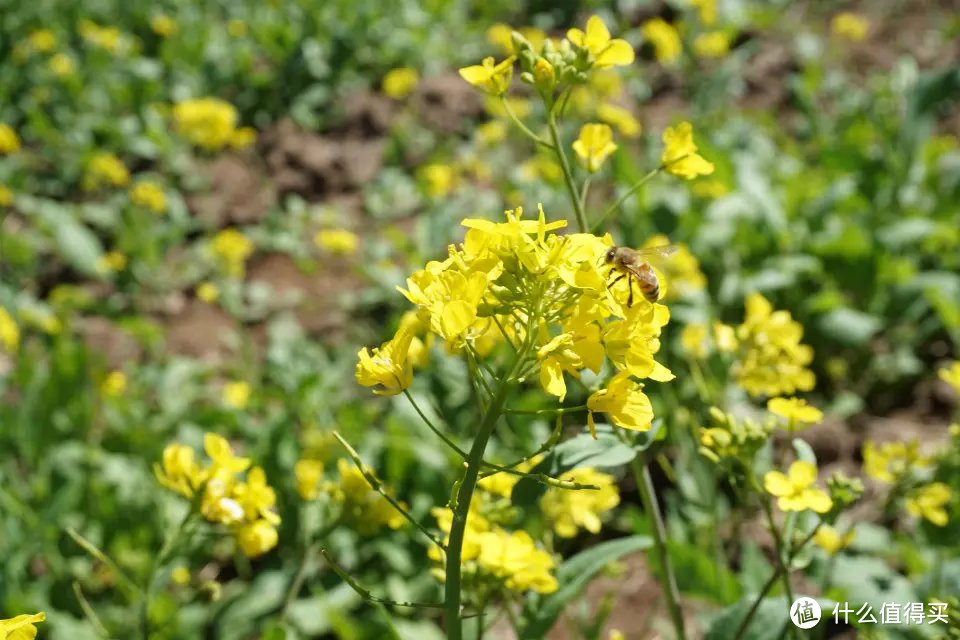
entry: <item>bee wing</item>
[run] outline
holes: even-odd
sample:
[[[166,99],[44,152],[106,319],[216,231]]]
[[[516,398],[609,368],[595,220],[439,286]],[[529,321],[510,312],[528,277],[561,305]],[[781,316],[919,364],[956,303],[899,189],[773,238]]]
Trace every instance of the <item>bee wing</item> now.
[[[661,245],[657,246],[649,247],[634,250],[635,254],[640,257],[655,257],[666,258],[678,251],[679,247],[676,245]]]

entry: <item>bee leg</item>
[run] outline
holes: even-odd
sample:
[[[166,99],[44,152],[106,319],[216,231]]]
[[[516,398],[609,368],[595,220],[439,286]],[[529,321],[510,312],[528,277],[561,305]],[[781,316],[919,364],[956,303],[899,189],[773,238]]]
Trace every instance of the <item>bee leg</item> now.
[[[607,286],[608,290],[610,288],[625,277],[627,276],[625,274],[621,274],[610,282]]]
[[[629,277],[628,280],[629,295],[627,304],[628,308],[632,307],[633,301],[633,277]]]

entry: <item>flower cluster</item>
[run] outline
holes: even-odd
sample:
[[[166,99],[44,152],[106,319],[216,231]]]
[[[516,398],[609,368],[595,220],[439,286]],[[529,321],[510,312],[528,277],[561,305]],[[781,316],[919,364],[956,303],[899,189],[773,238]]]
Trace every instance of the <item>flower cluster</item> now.
[[[89,20],[82,20],[79,24],[78,29],[80,36],[87,42],[99,48],[106,50],[113,54],[120,54],[126,52],[131,47],[131,43],[128,37],[115,27],[99,25]]]
[[[547,222],[541,207],[538,220],[524,220],[520,209],[506,212],[506,223],[471,218],[462,222],[468,230],[463,245],[450,247],[447,260],[431,262],[408,278],[406,287],[399,290],[417,307],[423,329],[445,342],[450,350],[474,357],[484,355],[496,342],[506,342],[522,357],[516,368],[538,374],[545,392],[563,400],[567,389],[566,376],[577,377],[584,368],[599,374],[606,358],[618,372],[607,387],[593,393],[588,400],[590,425],[594,411],[608,413],[616,426],[637,430],[649,429],[654,412],[639,380],[669,381],[674,375],[655,360],[661,329],[670,319],[666,307],[639,299],[627,306],[628,282],[608,288],[609,272],[603,257],[612,245],[610,237],[583,233],[560,235],[553,232],[566,226],[566,221]],[[398,394],[412,383],[412,364],[408,356],[413,336],[403,330],[377,350],[361,349],[355,377],[364,386],[378,387],[378,393]]]
[[[255,139],[255,132],[249,127],[237,128],[238,114],[236,108],[228,102],[215,98],[190,99],[179,102],[173,107],[173,122],[178,132],[191,143],[209,151],[214,151],[227,147],[242,148],[250,145]]]
[[[157,214],[163,213],[167,207],[166,195],[161,185],[155,182],[148,180],[142,180],[131,186],[129,194],[130,200],[133,204],[144,207]]]
[[[813,359],[813,348],[801,343],[803,332],[802,325],[793,320],[789,312],[784,310],[775,311],[769,301],[757,292],[747,296],[744,322],[737,327],[735,333],[738,346],[738,358],[734,372],[740,386],[753,396],[770,396],[789,395],[799,391],[810,391],[815,383],[815,376],[807,367]]]
[[[0,307],[0,347],[11,353],[17,350],[20,340],[20,331],[16,322],[9,312],[4,307]]]
[[[898,484],[905,475],[924,469],[932,465],[932,460],[920,453],[918,441],[914,440],[909,442],[895,441],[878,444],[872,441],[868,441],[864,444],[862,452],[864,472],[873,479],[886,484]]]
[[[241,232],[235,229],[229,228],[218,232],[210,242],[210,249],[220,269],[231,277],[242,277],[245,271],[245,262],[253,251],[253,243]]]
[[[259,556],[276,546],[278,539],[276,527],[281,521],[275,510],[276,497],[274,491],[267,483],[266,476],[262,468],[254,467],[247,472],[245,479],[241,476],[251,465],[250,459],[235,456],[227,440],[213,433],[204,435],[204,449],[211,462],[205,465],[198,464],[193,448],[177,443],[168,445],[163,451],[162,464],[155,464],[154,471],[159,482],[165,487],[190,500],[206,520],[229,528],[242,552],[249,557]]]
[[[380,492],[375,489],[374,484],[383,490],[383,484],[371,469],[365,467],[362,471],[348,459],[343,458],[337,459],[338,481],[325,481],[323,464],[318,460],[304,458],[295,465],[295,474],[298,492],[303,499],[309,501],[316,500],[323,496],[328,496],[340,509],[339,517],[344,524],[363,535],[373,535],[385,526],[391,529],[398,529],[405,524],[405,517]]]
[[[773,425],[769,422],[759,424],[749,418],[740,419],[715,407],[710,407],[710,414],[712,421],[711,426],[702,429],[699,435],[700,443],[700,453],[715,463],[730,463],[734,461],[750,461],[769,438],[773,430]]]
[[[602,524],[601,515],[615,508],[619,503],[620,498],[614,477],[590,467],[583,467],[568,471],[558,476],[560,481],[599,487],[595,490],[571,490],[554,487],[549,488],[541,499],[541,509],[557,535],[563,538],[573,538],[581,527],[594,534],[599,533]]]
[[[105,186],[121,187],[126,185],[130,180],[130,175],[128,170],[121,160],[113,154],[108,152],[100,152],[92,156],[87,165],[83,181],[84,189],[95,190]]]
[[[21,147],[21,142],[16,132],[7,124],[0,122],[0,155],[8,155],[19,151]]]

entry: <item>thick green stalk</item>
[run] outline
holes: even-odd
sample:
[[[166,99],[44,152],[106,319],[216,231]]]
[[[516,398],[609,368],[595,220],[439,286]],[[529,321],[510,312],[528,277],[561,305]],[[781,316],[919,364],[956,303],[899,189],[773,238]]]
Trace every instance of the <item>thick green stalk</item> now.
[[[561,142],[558,129],[553,114],[548,115],[548,126],[553,144],[553,148],[559,160],[571,201],[574,207],[580,233],[588,233],[590,229],[586,217],[585,211],[580,199],[580,195],[572,174],[571,167]]]
[[[467,458],[465,472],[456,497],[456,502],[446,554],[444,613],[445,626],[448,640],[462,640],[463,634],[460,611],[461,605],[461,558],[469,508],[483,462],[484,453],[497,421],[501,415],[516,369],[522,364],[526,350],[522,348],[508,375],[503,378],[488,405]]]
[[[655,549],[663,574],[663,580],[661,586],[675,631],[677,640],[685,640],[685,631],[683,618],[679,603],[679,595],[674,573],[666,545],[667,536],[662,516],[660,512],[651,476],[648,467],[637,458],[633,459],[631,465],[644,509],[651,519],[651,531],[653,536]]]

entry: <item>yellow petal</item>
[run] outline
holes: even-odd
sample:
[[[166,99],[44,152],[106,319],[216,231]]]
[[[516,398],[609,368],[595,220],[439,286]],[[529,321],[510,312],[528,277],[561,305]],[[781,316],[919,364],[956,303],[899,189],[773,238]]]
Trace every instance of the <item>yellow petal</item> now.
[[[616,39],[609,43],[609,44],[597,58],[597,65],[602,67],[631,65],[634,61],[635,55],[633,47],[626,41],[622,39]]]
[[[778,471],[771,471],[765,474],[763,481],[765,490],[772,495],[777,496],[784,496],[789,495],[792,491],[792,486],[790,481],[786,475]]]
[[[816,480],[817,470],[815,465],[805,461],[796,461],[790,467],[788,472],[789,478],[789,482],[797,489],[812,486]]]
[[[550,394],[558,397],[562,402],[565,397],[566,387],[563,375],[563,371],[559,363],[556,359],[550,358],[541,362],[540,377],[541,384],[545,391]]]
[[[586,31],[585,46],[592,50],[606,45],[610,39],[610,33],[603,21],[598,16],[594,15],[587,20]]]
[[[445,305],[441,314],[441,328],[445,338],[450,339],[460,336],[476,319],[476,308],[464,301],[460,300],[455,300]]]

